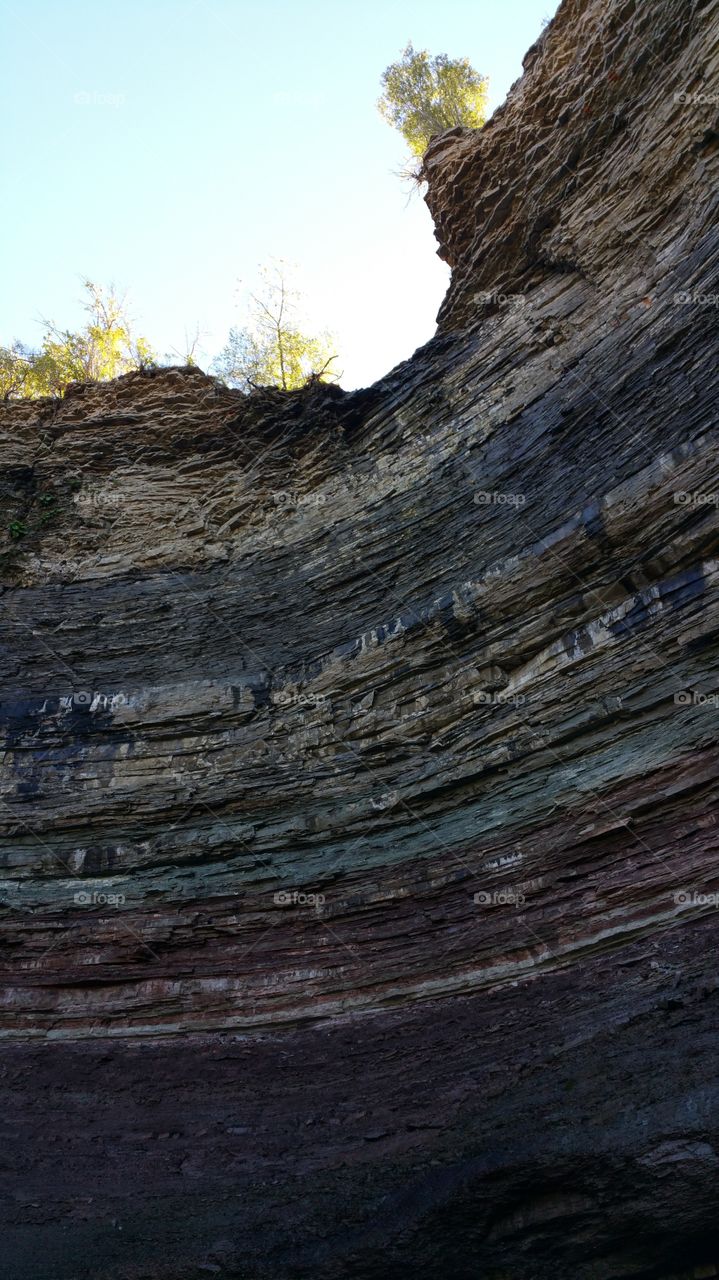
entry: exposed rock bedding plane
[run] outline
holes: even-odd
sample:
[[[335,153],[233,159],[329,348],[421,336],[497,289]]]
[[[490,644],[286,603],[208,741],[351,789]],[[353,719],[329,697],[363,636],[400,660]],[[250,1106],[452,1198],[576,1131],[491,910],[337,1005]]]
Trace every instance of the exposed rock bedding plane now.
[[[3,1229],[8,1280],[194,1280],[198,1277],[389,1276],[612,1279],[718,1275],[716,1057],[719,834],[716,817],[719,708],[717,321],[719,314],[719,12],[702,0],[567,0],[526,58],[524,75],[482,132],[459,129],[435,138],[424,161],[428,202],[452,280],[434,339],[375,386],[350,393],[328,386],[241,395],[194,368],[145,370],[106,384],[72,386],[61,401],[8,402],[0,408],[0,651],[2,915]]]

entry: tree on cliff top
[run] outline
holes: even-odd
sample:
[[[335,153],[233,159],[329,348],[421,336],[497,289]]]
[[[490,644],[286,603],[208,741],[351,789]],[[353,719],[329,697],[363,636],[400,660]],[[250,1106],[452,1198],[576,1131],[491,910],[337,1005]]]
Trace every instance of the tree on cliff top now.
[[[214,363],[213,368],[228,384],[248,391],[257,386],[273,386],[285,390],[299,389],[311,379],[329,380],[333,375],[328,372],[330,364],[336,357],[331,351],[331,340],[327,333],[311,336],[303,331],[299,318],[300,294],[290,286],[287,265],[281,261],[275,261],[260,270],[261,284],[259,292],[250,295],[250,322],[242,329],[231,329],[227,344]]]
[[[77,332],[61,329],[51,321],[43,321],[44,334],[40,348],[33,350],[17,342],[0,349],[0,394],[5,398],[12,396],[32,397],[61,394],[71,381],[104,381],[154,362],[154,356],[146,339],[134,335],[125,308],[124,300],[118,296],[112,286],[107,290],[86,279],[83,283],[86,296],[84,308],[89,318],[84,327]]]
[[[415,50],[410,41],[404,50],[401,58],[387,67],[382,76],[383,93],[377,104],[381,115],[401,133],[413,157],[420,160],[433,136],[455,126],[481,127],[486,120],[488,81],[473,68],[468,59],[451,59],[444,53],[431,58],[427,50]]]

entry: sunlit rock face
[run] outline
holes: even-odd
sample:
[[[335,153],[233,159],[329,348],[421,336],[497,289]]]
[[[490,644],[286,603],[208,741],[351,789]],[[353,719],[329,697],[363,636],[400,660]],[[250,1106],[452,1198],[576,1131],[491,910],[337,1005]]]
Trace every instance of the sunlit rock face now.
[[[425,164],[440,250],[454,270],[435,339],[369,390],[239,395],[194,369],[138,373],[106,385],[73,387],[61,402],[6,403],[1,410],[2,854],[3,1275],[14,1280],[196,1280],[200,1277],[440,1277],[444,1280],[653,1280],[719,1274],[717,1222],[718,674],[717,445],[719,18],[715,5],[684,0],[568,0],[525,61],[525,75],[482,133],[456,129],[432,142]]]

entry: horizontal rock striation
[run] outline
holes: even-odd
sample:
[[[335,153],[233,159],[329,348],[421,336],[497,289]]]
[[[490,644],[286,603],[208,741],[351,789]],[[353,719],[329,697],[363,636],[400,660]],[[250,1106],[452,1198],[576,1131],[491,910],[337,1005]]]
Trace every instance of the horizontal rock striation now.
[[[442,134],[427,152],[428,201],[453,278],[434,340],[372,388],[348,394],[330,386],[242,396],[195,369],[151,370],[69,390],[63,400],[7,403],[0,409],[0,648],[2,733],[0,966],[6,1138],[24,1152],[5,1161],[7,1275],[25,1280],[50,1256],[53,1279],[394,1275],[602,1280],[715,1274],[715,1024],[719,830],[716,822],[719,683],[717,390],[719,17],[701,0],[568,0],[525,60],[525,75],[484,130]]]

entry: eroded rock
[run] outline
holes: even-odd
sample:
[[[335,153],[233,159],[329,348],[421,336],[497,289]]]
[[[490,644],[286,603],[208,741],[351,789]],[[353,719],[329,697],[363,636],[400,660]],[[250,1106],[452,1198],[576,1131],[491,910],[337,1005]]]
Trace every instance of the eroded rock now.
[[[435,339],[371,389],[240,396],[195,370],[163,370],[72,390],[62,401],[2,405],[2,704],[3,999],[8,1277],[30,1280],[49,1257],[53,1280],[274,1276],[581,1278],[708,1276],[715,1265],[717,848],[718,618],[716,393],[718,21],[713,5],[685,0],[566,0],[504,105],[483,132],[453,131],[434,141],[426,158],[429,203],[453,277]]]

